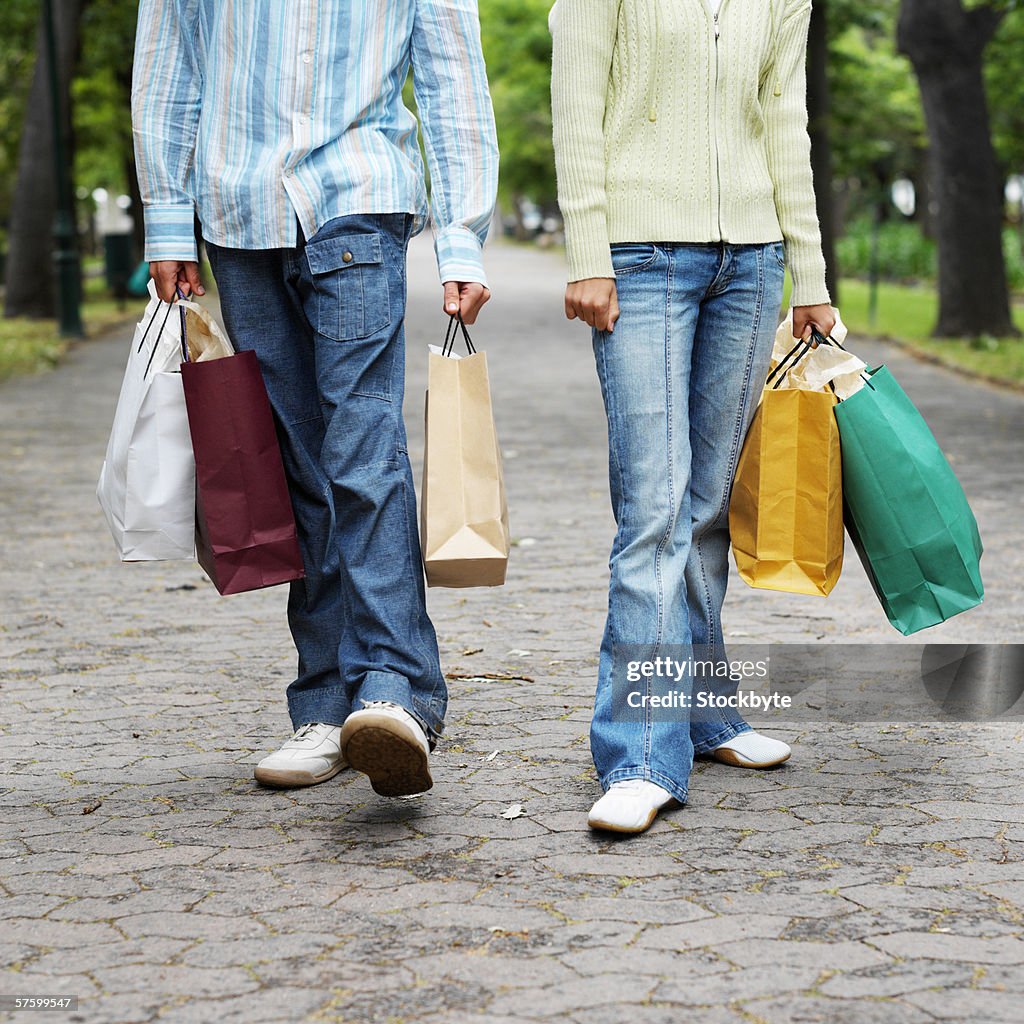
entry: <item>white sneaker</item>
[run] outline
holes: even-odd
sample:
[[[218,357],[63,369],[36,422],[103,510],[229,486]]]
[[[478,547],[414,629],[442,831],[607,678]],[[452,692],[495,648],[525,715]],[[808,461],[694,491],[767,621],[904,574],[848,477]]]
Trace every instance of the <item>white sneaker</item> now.
[[[588,824],[591,828],[626,833],[637,833],[646,831],[653,823],[660,809],[679,805],[669,792],[656,784],[642,779],[629,779],[612,784],[604,795],[593,806],[588,817]]]
[[[364,701],[364,709],[350,713],[341,730],[341,745],[343,756],[352,768],[367,775],[374,790],[383,796],[404,796],[423,792],[433,787],[428,765],[429,742],[423,728],[409,712],[398,704],[390,701]]]
[[[329,780],[346,766],[340,743],[341,727],[322,723],[308,723],[299,728],[292,737],[277,751],[262,759],[256,767],[254,773],[256,780],[265,785],[282,788],[309,786]]]
[[[791,756],[792,750],[785,742],[765,736],[754,731],[745,731],[715,748],[710,753],[714,759],[729,765],[748,768],[765,768],[783,763]]]

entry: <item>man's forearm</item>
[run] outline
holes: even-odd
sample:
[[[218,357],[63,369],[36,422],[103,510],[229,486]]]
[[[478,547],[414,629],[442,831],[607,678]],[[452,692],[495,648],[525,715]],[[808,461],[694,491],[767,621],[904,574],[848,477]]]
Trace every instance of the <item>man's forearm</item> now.
[[[486,285],[481,252],[495,208],[499,154],[482,50],[476,4],[446,0],[417,0],[412,45],[414,88],[421,118],[432,186],[431,206],[436,227],[435,246],[441,281],[475,281]]]
[[[132,88],[132,122],[137,171],[145,218],[145,259],[152,262],[170,260],[193,261],[197,258],[194,228],[193,164],[200,105],[198,82],[189,26],[182,26],[176,16],[176,5],[157,0],[141,0],[138,18]]]

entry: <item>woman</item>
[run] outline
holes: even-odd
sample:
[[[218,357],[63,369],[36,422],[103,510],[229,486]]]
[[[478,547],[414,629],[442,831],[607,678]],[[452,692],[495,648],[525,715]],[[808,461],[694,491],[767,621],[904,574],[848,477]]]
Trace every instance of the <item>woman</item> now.
[[[720,616],[728,578],[728,502],[736,461],[768,370],[787,263],[793,279],[794,333],[802,338],[833,327],[816,213],[807,132],[805,52],[812,0],[559,0],[550,18],[554,37],[552,88],[555,154],[569,268],[565,314],[589,324],[608,420],[612,503],[618,528],[610,560],[611,580],[591,735],[592,752],[604,793],[589,813],[590,826],[624,832],[643,832],[663,808],[685,802],[694,754],[753,769],[778,764],[791,754],[787,744],[754,732],[735,710],[656,710],[643,698],[681,689],[693,702],[712,685],[691,668],[679,678],[625,671],[623,662],[636,656],[725,659]]]

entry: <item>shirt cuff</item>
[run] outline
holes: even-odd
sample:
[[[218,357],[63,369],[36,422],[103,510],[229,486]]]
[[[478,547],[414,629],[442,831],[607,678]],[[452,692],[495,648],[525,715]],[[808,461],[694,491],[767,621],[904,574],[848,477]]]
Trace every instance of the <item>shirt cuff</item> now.
[[[476,233],[461,225],[452,225],[436,231],[434,245],[440,276],[442,283],[453,281],[462,283],[475,282],[488,287],[482,260],[482,243]]]
[[[144,257],[145,262],[166,261],[196,262],[198,258],[194,226],[195,221],[194,204],[148,205],[144,207],[145,240]]]

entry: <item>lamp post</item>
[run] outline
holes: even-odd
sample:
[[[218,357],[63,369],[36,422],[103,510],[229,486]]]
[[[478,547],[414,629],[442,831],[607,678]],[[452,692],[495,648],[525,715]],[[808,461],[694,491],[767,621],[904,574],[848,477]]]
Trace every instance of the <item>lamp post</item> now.
[[[64,129],[58,80],[52,0],[42,0],[44,39],[50,88],[56,188],[56,211],[53,231],[55,243],[54,259],[56,263],[60,335],[80,337],[84,334],[81,320],[79,264],[69,171],[65,160]]]

